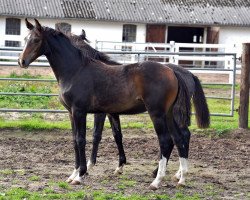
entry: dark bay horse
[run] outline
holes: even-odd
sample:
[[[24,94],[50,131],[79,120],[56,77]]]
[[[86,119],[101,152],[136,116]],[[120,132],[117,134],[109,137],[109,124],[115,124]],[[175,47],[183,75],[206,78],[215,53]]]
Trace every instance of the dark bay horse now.
[[[185,175],[187,168],[187,152],[188,144],[180,129],[190,124],[190,101],[186,86],[183,80],[179,74],[175,73],[171,69],[156,62],[145,62],[128,65],[112,66],[93,59],[86,55],[74,46],[68,37],[61,33],[50,28],[41,26],[39,22],[35,19],[35,26],[26,20],[26,25],[30,32],[27,38],[25,47],[18,60],[20,67],[27,68],[29,64],[42,55],[46,56],[58,82],[60,90],[60,100],[65,107],[69,111],[72,127],[75,155],[75,169],[74,173],[78,175],[72,180],[72,184],[78,184],[83,182],[83,178],[87,171],[85,150],[86,140],[86,117],[87,113],[108,113],[112,115],[140,113],[147,110],[153,123],[159,142],[161,157],[156,178],[149,186],[153,189],[158,188],[161,181],[165,175],[167,159],[171,153],[173,141],[177,147],[180,159],[180,178],[179,185],[185,180]],[[180,113],[178,120],[174,120],[174,113]]]
[[[191,97],[195,106],[197,123],[199,128],[207,128],[210,122],[209,117],[209,112],[206,101],[204,93],[200,83],[199,79],[187,70],[180,66],[168,63],[166,66],[172,69],[174,72],[179,74],[183,79],[187,87],[189,96],[191,102]],[[76,35],[69,35],[74,45],[82,51],[82,52],[90,57],[103,62],[110,65],[121,65],[121,64],[111,59],[105,54],[96,50],[89,45],[89,41],[86,37],[86,34],[84,30],[82,30],[82,34],[78,36]],[[110,122],[114,138],[116,142],[118,148],[119,156],[119,166],[115,169],[115,174],[122,173],[123,165],[126,164],[126,158],[122,142],[122,135],[119,117],[118,115],[107,115]],[[100,142],[102,137],[102,132],[106,115],[107,114],[95,114],[94,123],[93,142],[93,146],[91,156],[88,162],[88,170],[96,164],[96,160],[98,148]],[[191,135],[188,127],[184,127],[180,129],[180,130],[185,137],[189,145],[190,135]],[[173,178],[180,180],[180,168]],[[177,122],[179,113],[175,113],[174,118]],[[156,177],[158,167],[153,173],[154,177]]]

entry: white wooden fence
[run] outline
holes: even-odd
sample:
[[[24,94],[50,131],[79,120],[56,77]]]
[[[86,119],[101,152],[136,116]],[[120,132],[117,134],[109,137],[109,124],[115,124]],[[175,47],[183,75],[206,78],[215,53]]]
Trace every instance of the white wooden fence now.
[[[153,46],[153,45],[145,47],[145,44],[139,44],[141,49],[137,49],[133,46],[130,48],[124,47],[125,44],[120,44],[122,49],[112,49],[108,50],[104,48],[100,49],[96,46],[97,49],[104,51],[110,55],[119,57],[114,59],[120,62],[135,62],[143,60],[152,59],[157,59],[158,61],[165,62],[169,61],[173,63],[178,64],[182,61],[191,61],[192,68],[188,68],[197,73],[208,73],[212,70],[212,73],[226,73],[230,74],[231,78],[229,83],[204,83],[202,84],[231,85],[231,93],[230,97],[212,96],[206,98],[221,99],[230,100],[231,102],[229,113],[211,113],[211,115],[222,116],[233,116],[234,110],[235,88],[236,57],[236,53],[227,53],[220,51],[215,52],[213,51],[207,51],[208,46],[197,46],[196,51],[188,52],[184,52],[182,48],[190,48],[185,50],[190,50],[191,47],[187,44],[181,46],[173,43],[169,44],[157,44],[157,46]],[[18,57],[21,52],[22,48],[0,48],[0,65],[5,66],[17,66],[17,61]],[[33,109],[20,109],[4,108],[0,108],[0,112],[67,112],[64,110]],[[26,93],[12,93],[0,92],[0,95],[18,95],[41,96],[57,96],[57,94]],[[40,57],[34,62],[30,65],[35,66],[47,67],[50,65],[44,56]],[[27,81],[27,79],[23,78],[6,78],[0,77],[0,81]],[[222,62],[225,65],[219,66],[216,68],[211,68],[210,64],[204,62],[216,62],[216,66],[218,62]],[[28,81],[55,81],[50,79],[49,80],[41,79],[28,79]],[[222,48],[213,45],[208,47],[218,50]],[[193,50],[196,46],[192,46]],[[104,47],[104,42],[101,46]],[[120,51],[125,50],[127,51]]]
[[[179,55],[169,55],[168,52],[174,53],[185,52],[207,52],[230,53],[237,53],[237,57],[241,57],[241,51],[237,49],[232,45],[220,44],[208,44],[186,43],[176,43],[172,40],[169,44],[163,43],[148,43],[120,42],[100,41],[96,41],[93,45],[97,50],[102,51],[107,53],[115,51],[119,52],[123,51],[142,52],[152,52],[156,53],[152,56],[144,56],[139,58],[135,55],[119,56],[116,54],[115,60],[119,62],[126,63],[131,63],[152,58],[159,58],[158,60],[162,62],[169,62],[175,64],[179,64],[186,65],[184,61],[192,61],[189,65],[205,67],[211,67],[218,68],[231,69],[233,65],[232,62],[233,62],[232,57],[228,56],[216,56],[207,56],[195,55],[191,56]],[[6,65],[13,66],[17,64],[16,62],[22,48],[6,47],[0,47],[0,65]],[[37,59],[37,61],[32,63],[33,66],[48,66],[47,60],[43,55]],[[240,68],[240,62],[237,62],[237,67]],[[157,53],[164,53],[166,54],[161,54],[157,55]],[[215,63],[217,64],[210,64]]]
[[[194,61],[189,63],[189,65],[204,67],[212,67],[217,68],[232,69],[234,60],[229,56],[222,56],[224,55],[219,56],[215,55],[216,56],[203,56],[199,55],[189,56],[181,55],[183,56],[177,55],[171,55],[167,54],[169,52],[175,53],[184,52],[206,52],[229,53],[237,53],[237,57],[241,57],[241,50],[235,48],[234,45],[218,44],[179,43],[172,41],[168,44],[164,43],[146,43],[124,42],[97,41],[95,43],[95,47],[97,50],[107,52],[107,53],[115,51],[121,52],[122,51],[130,51],[135,52],[140,51],[160,53],[162,52],[166,52],[165,55],[154,55],[153,58],[162,58],[161,62],[169,62],[175,64],[180,64],[185,65],[185,61]],[[125,63],[132,63],[138,61],[138,58],[134,56],[122,57],[116,56],[115,60]],[[241,67],[240,66],[240,62],[237,62],[237,68]],[[139,59],[149,59],[149,57],[142,57]]]

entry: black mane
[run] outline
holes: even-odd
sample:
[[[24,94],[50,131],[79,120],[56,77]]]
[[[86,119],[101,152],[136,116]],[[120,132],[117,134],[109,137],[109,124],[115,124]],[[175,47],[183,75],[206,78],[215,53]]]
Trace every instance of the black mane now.
[[[68,35],[68,37],[74,46],[79,49],[86,55],[96,60],[98,60],[105,63],[105,64],[116,65],[121,65],[121,63],[119,63],[111,59],[107,54],[100,52],[97,50],[93,48],[86,42],[84,41],[89,41],[84,37],[83,39],[82,37],[77,35],[71,34],[72,35]]]
[[[57,30],[47,27],[43,27],[44,31],[48,34],[50,34],[54,36],[61,36],[66,38],[70,41],[72,45],[78,49],[84,56],[85,57],[90,59],[91,60],[97,60],[102,62],[106,64],[115,65],[121,65],[121,63],[119,63],[111,59],[107,54],[100,52],[97,50],[91,47],[86,41],[88,41],[85,36],[84,39],[80,34],[80,36],[72,34],[66,34],[60,31],[61,30]]]
[[[93,48],[86,44],[85,42],[80,45],[79,42],[71,38],[75,37],[72,35],[68,35],[63,32],[59,31],[61,30],[56,30],[52,28],[43,26],[45,27],[43,27],[44,32],[48,35],[51,35],[55,37],[59,37],[65,39],[70,43],[78,50],[80,55],[81,55],[84,65],[85,64],[89,63],[91,61],[95,62],[98,60],[94,58],[94,57],[90,55],[86,49],[88,47],[83,47],[84,43],[90,47],[88,48]],[[95,50],[94,48],[93,50]]]

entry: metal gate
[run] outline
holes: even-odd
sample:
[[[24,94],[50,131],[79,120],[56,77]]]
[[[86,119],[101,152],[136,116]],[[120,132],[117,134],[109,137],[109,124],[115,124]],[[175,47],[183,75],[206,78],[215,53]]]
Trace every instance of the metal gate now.
[[[198,72],[209,73],[212,71],[218,73],[225,73],[229,74],[230,78],[230,83],[202,83],[202,85],[226,85],[230,86],[231,90],[230,97],[212,96],[206,96],[206,98],[211,99],[221,99],[230,101],[230,109],[228,113],[211,113],[211,115],[216,116],[234,116],[235,87],[236,69],[236,53],[229,53],[207,52],[173,52],[169,51],[157,52],[135,51],[110,51],[105,52],[118,61],[122,58],[126,58],[124,63],[135,62],[139,62],[153,58],[158,58],[164,64],[167,60],[176,63],[176,60],[181,60],[183,59],[197,61],[197,57],[201,63],[199,67],[194,66],[191,68],[186,68],[192,72]],[[0,66],[4,66],[8,67],[12,66],[17,67],[17,59],[19,54],[22,49],[20,48],[0,48]],[[0,108],[0,112],[42,112],[63,113],[67,112],[66,110],[44,109],[24,109],[4,108]],[[14,95],[37,96],[46,96],[50,97],[55,96],[59,95],[50,93],[49,94],[41,93],[28,93],[20,92],[16,93],[4,92],[0,92],[0,95]],[[6,78],[1,78],[0,76],[0,81],[23,81],[56,82],[56,79],[46,79]],[[227,67],[214,68],[208,67],[204,67],[205,60],[212,61],[221,62],[223,61]],[[40,57],[37,61],[31,64],[31,66],[49,67],[49,63],[47,61],[45,57]]]

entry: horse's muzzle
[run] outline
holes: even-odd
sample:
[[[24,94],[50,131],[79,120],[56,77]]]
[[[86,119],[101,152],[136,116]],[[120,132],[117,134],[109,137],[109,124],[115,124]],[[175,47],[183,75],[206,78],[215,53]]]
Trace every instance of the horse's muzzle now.
[[[22,68],[28,68],[28,66],[25,61],[26,60],[24,60],[20,58],[19,57],[18,62],[19,66]]]

